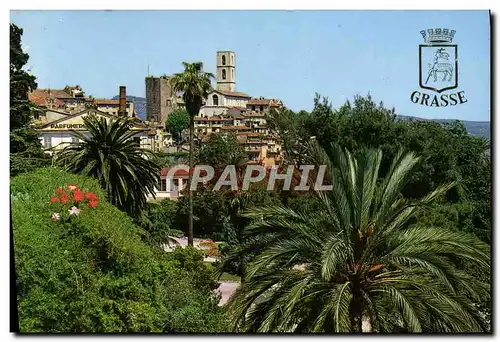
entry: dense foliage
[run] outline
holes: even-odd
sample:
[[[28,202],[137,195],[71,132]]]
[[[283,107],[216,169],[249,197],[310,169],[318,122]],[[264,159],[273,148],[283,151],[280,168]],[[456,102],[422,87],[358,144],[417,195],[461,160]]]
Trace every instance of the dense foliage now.
[[[140,231],[128,216],[103,199],[96,208],[81,214],[69,223],[52,222],[49,201],[55,188],[69,184],[75,184],[94,193],[101,199],[105,198],[105,193],[95,180],[83,176],[70,174],[56,168],[45,168],[13,178],[11,187],[12,215],[14,231],[16,271],[19,279],[18,294],[20,329],[24,332],[212,332],[225,331],[225,321],[218,304],[218,298],[212,294],[215,283],[209,271],[201,261],[201,255],[195,251],[181,250],[171,253],[161,253],[142,242],[139,235]]]
[[[221,135],[217,134],[212,134],[205,143],[202,144],[196,152],[195,159],[198,165],[211,165],[215,170],[217,176],[228,165],[234,165],[239,172],[246,164],[248,156],[242,145],[238,143],[236,135],[234,134]]]
[[[138,224],[145,230],[145,241],[152,246],[155,246],[160,248],[167,244],[174,243],[170,238],[178,235],[182,236],[185,232],[180,232],[177,227],[178,221],[178,205],[176,201],[172,201],[167,199],[167,200],[149,202],[146,209],[138,220]]]
[[[141,147],[133,138],[137,133],[130,130],[130,119],[124,118],[112,120],[108,123],[105,119],[91,115],[83,118],[89,133],[89,137],[78,132],[74,133],[81,141],[67,146],[62,151],[57,153],[57,162],[67,170],[76,173],[80,173],[92,176],[99,180],[100,185],[105,189],[108,197],[113,204],[133,217],[138,218],[146,207],[148,194],[154,195],[160,172],[160,168],[152,159],[152,155],[150,151]]]
[[[244,282],[230,302],[235,327],[252,332],[464,332],[479,332],[489,330],[488,323],[477,306],[478,301],[489,297],[489,284],[480,281],[458,267],[460,261],[470,262],[483,272],[488,272],[490,265],[489,246],[473,235],[437,227],[411,224],[417,212],[452,188],[454,184],[440,186],[419,200],[405,199],[400,193],[410,179],[420,160],[412,153],[398,153],[385,173],[385,178],[378,179],[383,155],[381,149],[360,151],[357,157],[333,144],[328,154],[315,143],[310,145],[311,162],[315,165],[327,165],[332,191],[315,193],[321,204],[321,210],[297,211],[282,205],[268,206],[247,210],[245,216],[256,219],[245,228],[245,234],[259,240],[251,240],[234,250],[226,262],[243,257],[256,250],[260,251],[245,269]]]
[[[337,110],[333,108],[328,100],[317,95],[314,101],[314,108],[310,113],[303,111],[296,113],[285,108],[273,112],[269,117],[270,127],[278,134],[286,152],[287,162],[300,164],[307,154],[306,149],[308,142],[313,136],[321,147],[328,148],[330,143],[335,142],[347,148],[355,154],[365,148],[379,148],[384,152],[381,167],[381,177],[388,171],[389,163],[399,150],[403,149],[417,153],[422,157],[422,162],[402,192],[406,197],[417,198],[435,189],[437,185],[458,180],[457,188],[453,189],[435,206],[436,212],[428,211],[426,215],[439,217],[442,211],[453,212],[460,208],[461,214],[454,223],[454,229],[473,232],[486,242],[491,242],[491,164],[485,152],[489,143],[486,139],[469,135],[461,122],[442,124],[430,121],[397,121],[395,109],[389,110],[381,104],[377,105],[370,96],[356,96],[352,103],[348,102]]]
[[[28,54],[23,52],[21,44],[22,29],[11,23],[10,26],[10,172],[12,176],[21,173],[30,171],[42,166],[50,164],[51,160],[49,156],[44,153],[39,137],[31,125],[34,115],[38,110],[34,104],[29,101],[28,96],[29,92],[35,90],[37,86],[35,76],[28,74],[23,68],[26,64],[29,58]]]
[[[169,114],[166,122],[165,127],[168,132],[172,134],[172,137],[178,147],[182,142],[182,133],[185,129],[189,127],[190,119],[188,112],[185,109],[179,108]]]

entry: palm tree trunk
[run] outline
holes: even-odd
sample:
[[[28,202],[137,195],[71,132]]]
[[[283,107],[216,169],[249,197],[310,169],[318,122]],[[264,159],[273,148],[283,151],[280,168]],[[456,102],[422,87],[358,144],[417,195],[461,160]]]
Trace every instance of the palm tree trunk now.
[[[355,333],[362,333],[362,309],[361,305],[362,301],[362,297],[360,283],[359,274],[358,272],[353,280],[352,289],[352,297],[350,305],[350,315],[351,331]]]
[[[355,333],[359,333],[362,332],[362,317],[359,302],[357,299],[353,298],[351,302],[350,312],[351,330],[351,331]]]
[[[188,245],[193,246],[194,235],[193,226],[193,203],[191,187],[192,175],[194,165],[193,164],[193,146],[194,124],[194,118],[195,117],[191,116],[190,124],[189,143],[189,168],[190,168],[188,180],[189,202],[189,217],[188,240]]]

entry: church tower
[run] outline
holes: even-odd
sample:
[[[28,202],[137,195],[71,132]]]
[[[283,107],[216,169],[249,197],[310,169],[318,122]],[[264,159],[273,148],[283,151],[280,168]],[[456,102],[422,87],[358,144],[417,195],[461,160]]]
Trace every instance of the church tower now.
[[[217,73],[216,78],[217,84],[216,89],[222,91],[236,92],[235,64],[235,53],[231,51],[218,51],[217,54],[217,63],[216,61],[217,69]]]

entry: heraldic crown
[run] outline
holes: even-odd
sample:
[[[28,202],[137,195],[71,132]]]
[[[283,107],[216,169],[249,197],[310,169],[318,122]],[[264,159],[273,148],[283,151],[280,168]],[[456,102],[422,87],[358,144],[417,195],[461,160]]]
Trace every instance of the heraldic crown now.
[[[420,31],[423,37],[425,42],[429,44],[447,43],[451,43],[454,36],[456,32],[455,30],[437,28],[435,29],[429,29],[426,31],[424,30]]]

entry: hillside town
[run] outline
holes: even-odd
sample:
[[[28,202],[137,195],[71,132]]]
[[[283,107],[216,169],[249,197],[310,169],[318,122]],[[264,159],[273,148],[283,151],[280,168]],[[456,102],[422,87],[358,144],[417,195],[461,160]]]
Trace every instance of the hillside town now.
[[[120,117],[128,117],[136,119],[130,129],[136,132],[135,138],[142,147],[154,152],[175,153],[181,151],[186,152],[190,149],[186,143],[176,147],[171,135],[166,126],[168,115],[177,109],[185,107],[182,94],[173,90],[172,77],[166,76],[155,77],[148,75],[145,79],[147,109],[146,120],[141,120],[135,111],[133,101],[127,101],[126,86],[119,86],[118,99],[103,99],[85,95],[85,91],[79,86],[67,86],[63,89],[37,89],[29,94],[29,99],[39,107],[39,112],[35,118],[34,124],[47,153],[51,154],[79,140],[72,132],[77,131],[88,136],[82,118],[92,114],[107,120]],[[194,118],[196,138],[202,143],[212,134],[235,134],[239,143],[243,146],[248,155],[248,164],[262,165],[269,167],[276,164],[282,156],[281,146],[273,133],[269,131],[266,118],[272,109],[278,109],[284,105],[280,100],[261,97],[253,97],[236,90],[236,54],[231,51],[220,51],[216,53],[217,72],[215,85],[205,100],[198,115]],[[176,198],[181,192],[167,191],[167,187],[160,181],[156,195],[160,198]],[[185,183],[186,176],[180,170],[175,176],[175,184],[181,184],[181,191]],[[166,170],[159,177],[165,178]],[[187,130],[182,134],[187,137]]]

